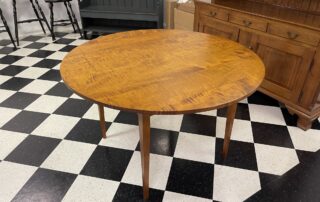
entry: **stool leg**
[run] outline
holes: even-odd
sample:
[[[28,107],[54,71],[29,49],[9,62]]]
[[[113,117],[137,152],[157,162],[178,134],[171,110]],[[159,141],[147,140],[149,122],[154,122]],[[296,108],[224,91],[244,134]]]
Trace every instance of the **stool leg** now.
[[[2,11],[0,8],[0,16],[2,20],[4,26],[9,36],[11,41],[14,46],[15,50],[16,49],[16,45],[15,44],[10,30],[7,23],[5,18],[4,17],[2,13]]]
[[[19,41],[18,26],[17,15],[16,4],[16,0],[14,0],[12,1],[13,11],[14,22],[15,30],[15,34],[16,38],[17,46],[19,46]]]
[[[74,31],[75,34],[76,32],[76,28],[75,30],[74,22],[71,15],[66,2],[64,2],[65,7],[69,18]]]
[[[53,4],[51,1],[49,4],[50,13],[50,17],[51,29],[52,40],[55,41],[54,28],[54,17],[53,8]]]
[[[34,4],[33,0],[30,0],[30,2],[34,11],[35,14],[37,18],[42,29],[44,33],[45,35],[46,33],[46,32],[42,23],[42,19],[41,19],[37,10]]]
[[[50,28],[49,24],[44,14],[42,9],[39,4],[38,0],[35,0],[35,2],[40,13],[42,17],[42,19],[45,23],[48,29],[51,33],[52,36],[53,34],[53,33]]]
[[[69,7],[71,13],[76,26],[81,37],[83,38],[82,32],[81,31],[76,17],[74,13],[70,2],[67,3]]]

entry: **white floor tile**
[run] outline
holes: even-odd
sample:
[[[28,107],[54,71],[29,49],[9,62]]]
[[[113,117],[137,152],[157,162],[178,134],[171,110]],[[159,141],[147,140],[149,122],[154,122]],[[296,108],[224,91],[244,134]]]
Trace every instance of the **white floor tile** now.
[[[150,187],[156,189],[165,190],[173,158],[166,156],[158,155],[154,154],[150,154]],[[142,185],[141,164],[140,152],[134,152],[134,153],[131,159],[124,175],[121,181],[127,183],[137,185]]]
[[[62,201],[65,202],[87,202],[102,201],[111,202],[116,192],[119,185],[119,182],[109,180],[105,180],[97,178],[86,176],[79,175],[76,179],[66,194]]]
[[[4,69],[6,67],[10,65],[6,64],[0,64],[0,70]],[[3,56],[5,56],[4,54],[2,57],[2,54],[0,54],[0,60]]]
[[[32,66],[37,63],[41,61],[42,60],[43,60],[42,58],[32,57],[25,57],[19,60],[14,63],[13,64],[13,65],[24,66]]]
[[[44,50],[55,51],[59,51],[61,49],[65,47],[66,46],[62,44],[58,44],[53,43],[49,44],[48,45],[43,47],[43,48],[40,49]]]
[[[44,68],[30,67],[16,75],[16,77],[27,78],[33,79],[37,79],[38,78],[44,74],[48,71],[50,70],[46,68]]]
[[[258,172],[242,169],[227,166],[215,165],[214,170],[214,180],[213,199],[220,201],[228,201],[233,202],[242,201],[246,199],[261,189],[260,181]]]
[[[208,111],[197,113],[198,114],[210,116],[217,116],[217,110],[210,110],[212,111]]]
[[[54,53],[47,57],[47,59],[61,60],[65,59],[63,58],[69,53],[67,52],[60,52],[58,51]]]
[[[37,167],[30,166],[19,164],[3,161],[4,162],[0,162],[0,197],[1,201],[11,201],[17,193],[23,186],[33,174],[36,171]]]
[[[87,42],[88,42],[88,40],[78,39],[73,42],[69,44],[71,45],[74,45],[78,46],[83,44]]]
[[[107,138],[105,139],[102,138],[99,144],[100,145],[118,148],[133,150],[137,147],[139,140],[139,127],[134,125],[125,124],[117,123],[112,123],[112,124],[107,131]]]
[[[290,127],[289,125],[288,129],[295,149],[307,151],[315,152],[319,150],[320,148],[320,131],[318,130],[308,129],[310,130],[305,131],[297,127]]]
[[[184,133],[180,132],[179,134],[177,143],[174,155],[175,157],[180,158],[197,161],[214,164],[215,154],[215,139],[216,138],[207,136],[188,133]]]
[[[186,202],[211,202],[212,200],[207,199],[193,196],[189,195],[181,194],[173,192],[166,191],[163,198],[163,202],[179,202],[177,201]]]
[[[16,147],[17,146],[27,137],[27,134],[14,132],[4,130],[0,130],[0,160],[2,160],[6,158]],[[1,111],[0,113],[1,115]],[[0,198],[1,200],[1,196]]]
[[[281,125],[286,125],[283,115],[280,108],[278,107],[267,106],[261,105],[249,104],[249,109],[251,121],[266,123]]]
[[[5,82],[11,78],[13,77],[9,76],[0,75],[0,85]]]
[[[4,125],[19,113],[21,110],[9,108],[0,107],[0,127],[2,127]]]
[[[83,118],[95,120],[99,120],[99,114],[98,105],[95,104],[89,109],[83,117]],[[119,110],[112,109],[110,108],[104,107],[105,120],[108,122],[113,122],[119,113]]]
[[[0,104],[2,102],[17,92],[15,91],[8,90],[2,89],[0,89],[0,96],[1,94],[0,99]]]
[[[95,149],[96,145],[91,144],[72,141],[67,140],[63,140],[55,149],[43,163],[41,166],[42,168],[46,168],[60,171],[72,173],[79,174],[85,164]]]
[[[47,92],[50,89],[58,83],[54,81],[40,80],[34,80],[26,86],[19,91],[23,92],[39,94],[43,94]]]
[[[259,172],[262,172],[277,175],[282,175],[295,166],[299,163],[299,160],[297,155],[294,149],[292,149],[281,147],[267,145],[261,144],[254,144],[255,148],[257,161],[257,164]]]
[[[10,55],[23,56],[27,56],[31,54],[33,54],[31,53],[38,51],[35,49],[22,48],[18,49],[15,51],[9,54]]]
[[[235,119],[234,122],[231,136],[231,140],[234,140],[246,142],[254,142],[253,138],[253,134],[250,121]],[[216,137],[223,138],[224,138],[225,132],[226,122],[226,118],[222,117],[217,117],[216,128]]]
[[[43,95],[40,97],[28,106],[25,110],[39,112],[48,113],[52,113],[61,105],[67,100],[67,98],[55,96],[45,95]]]
[[[32,133],[32,134],[40,136],[44,136],[49,137],[63,139],[71,130],[77,123],[80,119],[81,118],[52,114],[37,127]]]
[[[164,129],[166,130],[179,131],[180,129],[183,117],[182,115],[155,115],[151,116],[151,127],[154,128]]]

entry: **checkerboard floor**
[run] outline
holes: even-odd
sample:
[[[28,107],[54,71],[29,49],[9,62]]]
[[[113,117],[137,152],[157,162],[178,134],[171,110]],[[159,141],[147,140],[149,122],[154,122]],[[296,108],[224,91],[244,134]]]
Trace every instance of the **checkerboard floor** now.
[[[58,39],[53,43],[50,37],[40,36],[31,36],[21,40],[21,47],[14,51],[8,40],[0,40],[0,201],[142,201],[141,173],[137,116],[132,113],[105,108],[107,139],[101,139],[98,118],[98,109],[96,105],[79,97],[69,90],[60,79],[59,68],[60,62],[69,51],[86,41],[79,38],[77,34],[60,33]],[[311,129],[306,132],[295,127],[297,118],[293,116],[275,100],[258,92],[245,100],[240,102],[236,116],[228,158],[223,163],[220,154],[222,148],[224,129],[226,121],[226,110],[222,109],[195,114],[167,116],[152,116],[150,182],[151,191],[150,201],[243,201],[276,180],[300,163],[303,154],[315,154],[320,148],[320,122],[316,120]]]

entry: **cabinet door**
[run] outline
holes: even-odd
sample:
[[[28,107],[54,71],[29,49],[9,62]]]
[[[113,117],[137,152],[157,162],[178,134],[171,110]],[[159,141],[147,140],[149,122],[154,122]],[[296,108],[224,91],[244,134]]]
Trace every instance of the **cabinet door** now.
[[[239,30],[239,28],[235,26],[231,25],[219,20],[214,19],[210,17],[200,15],[202,16],[199,17],[198,26],[198,31],[214,35],[216,35],[229,39],[236,41],[238,40]]]
[[[261,88],[285,100],[295,103],[298,101],[301,91],[313,59],[315,53],[315,49],[307,46],[300,45],[294,42],[269,35],[255,34],[252,36],[251,45],[252,49],[262,58],[266,68],[266,74],[264,82],[262,84]]]

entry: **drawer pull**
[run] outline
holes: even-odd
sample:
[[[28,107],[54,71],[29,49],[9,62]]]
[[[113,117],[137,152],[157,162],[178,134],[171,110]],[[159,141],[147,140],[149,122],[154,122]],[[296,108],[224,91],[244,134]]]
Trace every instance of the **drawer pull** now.
[[[291,32],[287,32],[289,39],[296,39],[299,35],[296,33]]]
[[[243,20],[244,25],[247,27],[249,27],[252,23],[252,22],[247,20]]]
[[[210,11],[210,16],[214,17],[218,14],[216,12]]]

